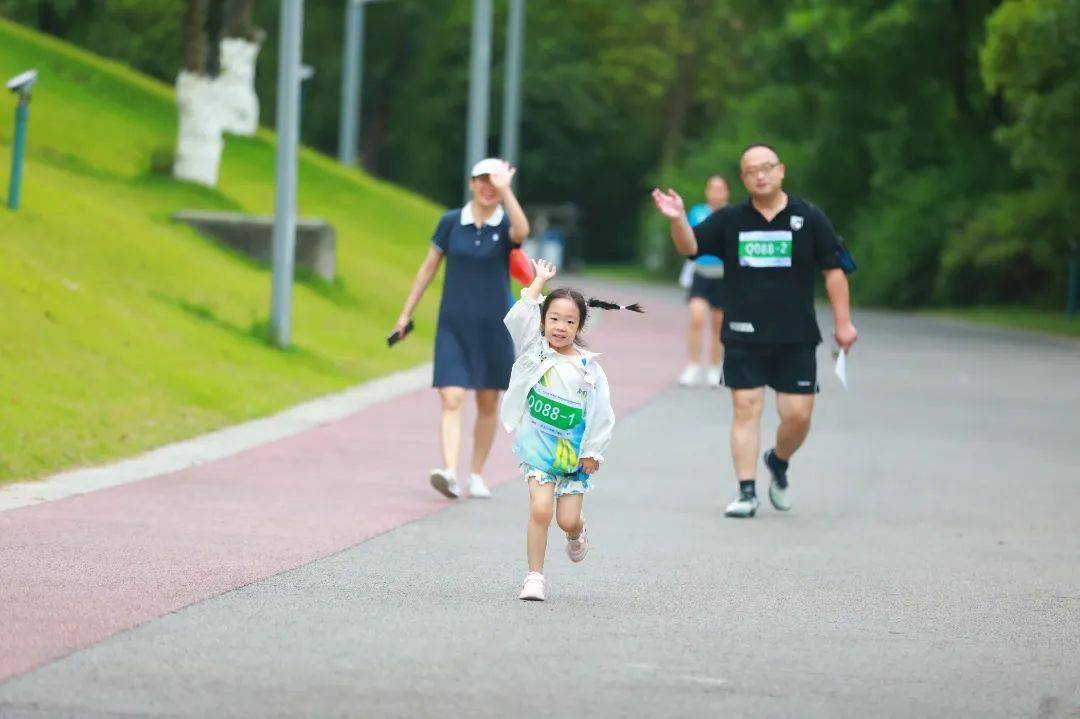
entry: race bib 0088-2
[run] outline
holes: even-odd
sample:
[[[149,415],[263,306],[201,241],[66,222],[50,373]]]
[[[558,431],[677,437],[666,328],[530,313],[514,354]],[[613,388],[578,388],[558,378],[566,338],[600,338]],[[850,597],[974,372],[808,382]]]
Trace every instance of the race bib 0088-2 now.
[[[543,431],[562,437],[569,437],[574,429],[581,423],[585,407],[580,403],[575,402],[546,391],[541,387],[534,387],[529,393],[527,398],[530,415],[535,425]]]
[[[793,242],[791,230],[776,231],[748,231],[740,232],[739,237],[738,254],[740,266],[758,268],[781,267],[792,267],[792,248]]]

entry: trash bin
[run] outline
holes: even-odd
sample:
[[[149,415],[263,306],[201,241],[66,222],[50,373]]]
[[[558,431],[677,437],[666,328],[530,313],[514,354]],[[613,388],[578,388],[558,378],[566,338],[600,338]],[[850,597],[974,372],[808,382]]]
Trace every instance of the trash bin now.
[[[549,228],[540,234],[538,244],[538,253],[539,257],[553,264],[558,268],[562,268],[566,243],[565,235],[559,230],[555,228]]]

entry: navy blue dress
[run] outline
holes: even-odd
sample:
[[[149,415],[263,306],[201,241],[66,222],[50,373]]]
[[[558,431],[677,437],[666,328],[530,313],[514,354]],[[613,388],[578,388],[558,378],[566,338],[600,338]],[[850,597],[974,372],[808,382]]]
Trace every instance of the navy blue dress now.
[[[446,268],[435,342],[434,387],[457,386],[469,389],[507,389],[514,359],[512,338],[502,321],[510,305],[509,254],[512,249],[509,220],[500,209],[492,219],[499,222],[484,225],[478,230],[472,221],[462,224],[462,209],[446,212],[439,221],[432,242],[445,256]]]

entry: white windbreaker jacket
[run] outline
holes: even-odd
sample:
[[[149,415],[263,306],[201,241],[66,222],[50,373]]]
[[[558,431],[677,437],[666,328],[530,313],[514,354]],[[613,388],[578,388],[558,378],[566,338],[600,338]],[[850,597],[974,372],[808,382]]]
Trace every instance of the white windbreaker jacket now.
[[[501,404],[500,420],[507,432],[514,432],[526,414],[528,393],[554,364],[556,352],[542,335],[540,328],[540,308],[544,300],[543,295],[536,301],[527,298],[526,291],[522,289],[521,298],[510,309],[503,320],[514,341],[516,357],[508,387]],[[614,425],[614,416],[607,377],[600,365],[593,359],[599,355],[574,345],[586,360],[583,379],[590,389],[585,396],[585,426],[579,458],[592,458],[600,462],[604,461],[603,453],[610,442]]]

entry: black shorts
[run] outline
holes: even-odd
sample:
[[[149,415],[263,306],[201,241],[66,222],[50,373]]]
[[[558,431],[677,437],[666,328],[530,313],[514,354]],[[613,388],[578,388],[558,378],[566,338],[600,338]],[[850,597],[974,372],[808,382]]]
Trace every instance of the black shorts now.
[[[722,310],[724,305],[723,296],[724,278],[705,278],[695,273],[687,297],[687,301],[693,298],[698,297],[706,300],[713,309]]]
[[[794,394],[816,394],[819,390],[816,374],[816,345],[804,343],[764,343],[760,344],[746,343],[726,343],[724,348],[723,371],[723,384],[732,389],[748,389],[768,386],[779,392]]]

